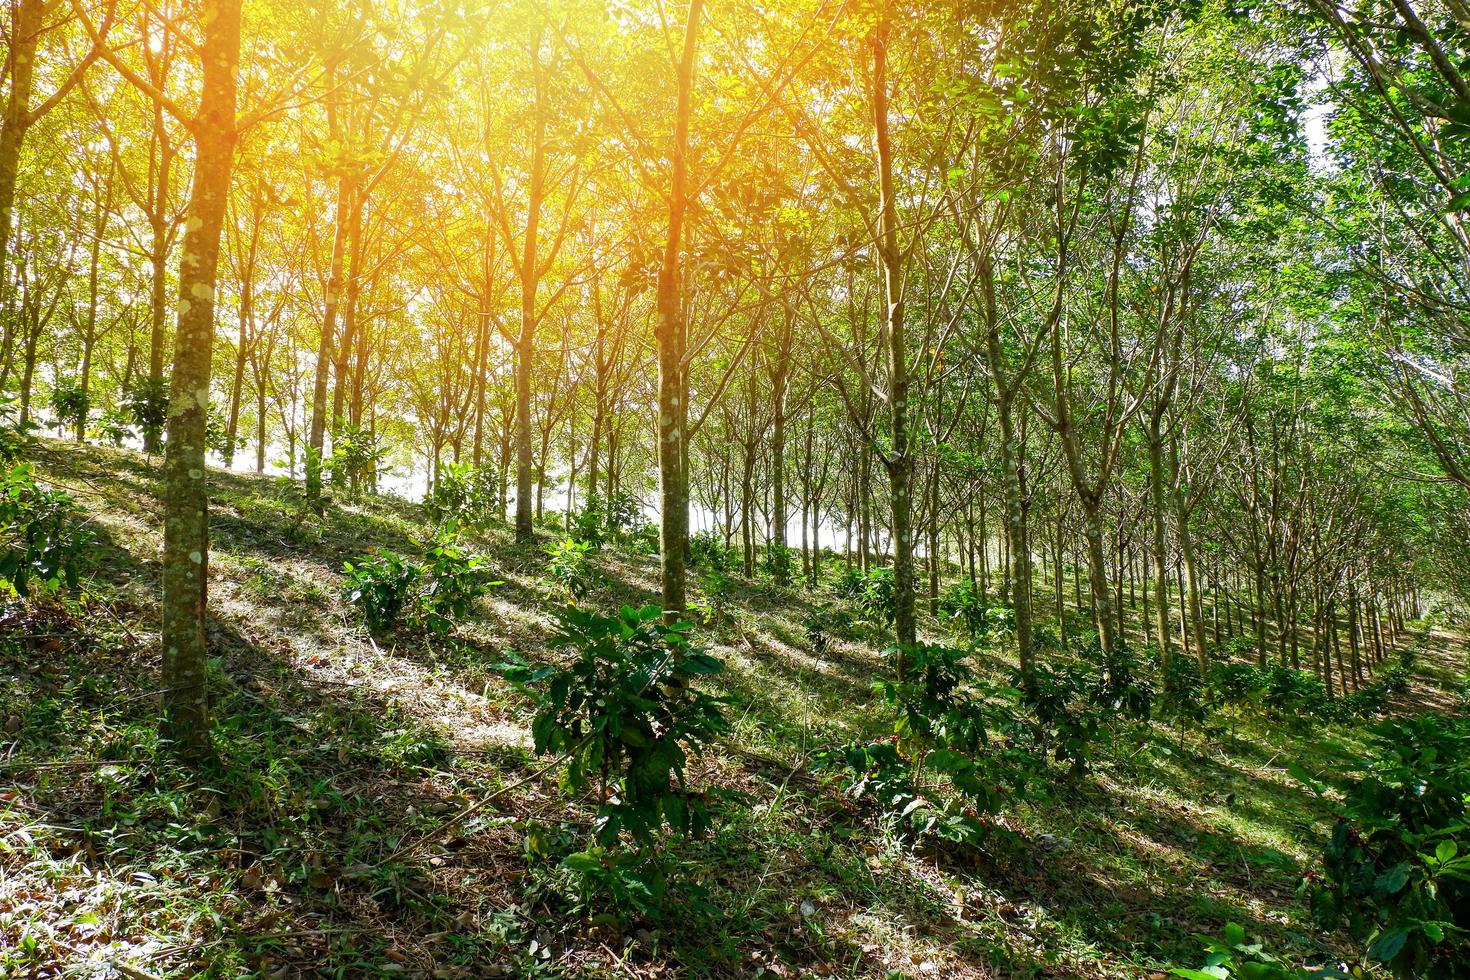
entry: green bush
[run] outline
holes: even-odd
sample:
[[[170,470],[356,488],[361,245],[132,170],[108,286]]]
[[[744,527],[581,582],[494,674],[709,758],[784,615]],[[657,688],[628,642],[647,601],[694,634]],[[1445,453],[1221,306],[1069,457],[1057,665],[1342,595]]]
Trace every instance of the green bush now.
[[[361,609],[369,629],[375,633],[385,632],[396,626],[404,607],[409,603],[414,587],[423,574],[422,568],[401,554],[390,549],[379,548],[369,557],[343,564],[347,579],[343,594],[345,599]]]
[[[704,571],[726,573],[733,572],[738,563],[733,550],[726,547],[718,534],[712,531],[704,531],[691,536],[689,540],[689,562],[696,568]]]
[[[488,469],[476,467],[468,462],[452,462],[443,466],[433,487],[424,500],[423,507],[430,520],[437,523],[454,523],[463,527],[477,528],[485,526],[495,514],[498,496],[493,474]]]
[[[1265,950],[1260,942],[1247,942],[1245,929],[1237,923],[1231,923],[1226,926],[1224,938],[1197,937],[1206,947],[1205,960],[1200,969],[1176,968],[1170,971],[1172,975],[1190,980],[1292,980],[1313,980],[1331,978],[1347,980],[1348,974],[1326,967],[1306,969],[1297,968]]]
[[[84,426],[90,412],[90,396],[75,379],[57,379],[50,394],[50,405],[58,423],[69,427]]]
[[[892,737],[850,745],[820,755],[823,765],[845,769],[849,774],[848,792],[855,797],[875,799],[885,817],[916,836],[931,835],[958,843],[978,845],[989,829],[982,817],[997,811],[1010,793],[1024,792],[1037,765],[1025,753],[991,740],[991,731],[1015,728],[1015,690],[994,688],[979,682],[965,662],[968,652],[929,644],[917,644],[901,648],[905,677],[875,683],[874,688],[896,714]]]
[[[828,603],[824,603],[815,607],[803,618],[802,623],[808,644],[813,652],[819,656],[825,655],[829,648],[832,637],[850,626],[852,619],[846,610]]]
[[[734,588],[733,579],[723,571],[712,570],[698,576],[700,594],[691,604],[691,609],[703,625],[713,626],[723,624],[729,619],[729,607]]]
[[[469,552],[453,541],[453,527],[431,543],[425,552],[423,587],[417,598],[418,610],[425,628],[434,633],[447,633],[457,621],[468,615],[474,601],[493,585],[501,584],[489,580],[489,571],[482,557]]]
[[[575,657],[567,666],[532,666],[513,653],[497,669],[535,701],[536,711],[531,728],[537,754],[566,756],[564,785],[578,796],[595,788],[599,806],[593,836],[600,847],[613,850],[624,843],[624,834],[639,848],[650,846],[665,826],[679,833],[700,833],[709,826],[709,814],[700,796],[686,790],[684,775],[688,757],[702,752],[729,729],[722,710],[724,700],[697,691],[694,681],[723,670],[721,662],[690,645],[688,623],[664,624],[658,607],[624,608],[614,617],[570,606],[557,610],[558,631],[550,646],[571,651]]]
[[[136,381],[127,398],[125,406],[129,418],[146,433],[160,433],[167,421],[169,393],[167,378],[161,378],[156,380],[147,379]]]
[[[952,629],[973,642],[995,645],[1004,642],[1013,636],[1015,631],[1014,609],[1000,605],[992,606],[982,600],[976,587],[967,580],[954,583],[941,594],[939,601],[939,614],[950,622]]]
[[[1349,787],[1319,867],[1310,871],[1304,884],[1315,918],[1327,929],[1344,925],[1367,946],[1366,957],[1384,964],[1396,978],[1456,978],[1470,957],[1470,759],[1470,721],[1429,714],[1383,722],[1374,729],[1374,754],[1361,777]]]
[[[589,556],[594,546],[591,541],[567,537],[549,546],[546,550],[549,559],[545,580],[548,587],[554,594],[559,593],[570,601],[580,601],[596,583],[596,575]]]
[[[32,464],[23,462],[0,469],[0,583],[22,596],[29,594],[35,586],[49,592],[63,587],[76,591],[82,566],[96,538],[77,521],[82,512],[69,495],[61,491],[47,489],[36,481]]]
[[[1267,673],[1263,702],[1266,707],[1279,715],[1302,716],[1323,712],[1328,706],[1330,699],[1322,681],[1311,673],[1282,665],[1271,668]]]
[[[858,611],[864,618],[890,628],[896,619],[896,588],[893,568],[883,567],[869,570],[866,574],[859,574],[858,585],[853,601]]]
[[[361,609],[368,628],[374,633],[383,633],[395,628],[406,614],[425,630],[440,634],[448,632],[456,621],[468,614],[474,600],[498,582],[489,581],[489,571],[482,558],[467,551],[454,542],[452,527],[425,547],[422,561],[416,561],[390,549],[378,548],[368,557],[343,564],[347,579],[343,593],[344,598]]]
[[[763,548],[761,559],[762,569],[775,585],[788,586],[795,576],[796,552],[786,544],[772,543]]]

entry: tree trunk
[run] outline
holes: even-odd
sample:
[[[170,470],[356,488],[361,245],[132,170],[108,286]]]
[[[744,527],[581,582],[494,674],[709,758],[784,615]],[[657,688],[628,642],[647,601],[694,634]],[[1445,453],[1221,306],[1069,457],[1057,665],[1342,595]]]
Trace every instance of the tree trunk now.
[[[163,708],[162,734],[186,755],[202,755],[209,749],[205,619],[208,563],[208,528],[204,438],[209,395],[220,234],[227,204],[236,137],[235,117],[236,77],[241,31],[241,0],[206,0],[203,6],[202,89],[194,130],[196,157],[179,270],[179,296],[175,354],[170,395],[167,447],[164,463],[164,535],[162,588]]]

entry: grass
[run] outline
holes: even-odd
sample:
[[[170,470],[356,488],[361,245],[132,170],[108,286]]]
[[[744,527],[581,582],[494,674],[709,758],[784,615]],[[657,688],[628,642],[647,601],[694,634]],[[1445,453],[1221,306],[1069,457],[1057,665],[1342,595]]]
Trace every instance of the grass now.
[[[701,632],[729,666],[719,683],[732,702],[733,738],[693,774],[710,792],[718,822],[707,838],[668,842],[667,859],[685,870],[660,921],[620,920],[578,892],[555,858],[584,844],[592,806],[565,798],[530,750],[528,706],[492,669],[507,648],[539,655],[551,627],[544,596],[545,539],[526,549],[495,528],[474,541],[503,581],[449,637],[372,639],[340,597],[341,565],[373,545],[409,550],[432,533],[416,506],[391,499],[337,500],[324,521],[301,520],[295,488],[277,480],[213,473],[211,676],[218,764],[203,772],[178,768],[155,736],[159,509],[155,463],[135,454],[46,442],[36,454],[43,475],[74,490],[99,538],[84,596],[6,605],[0,627],[0,976],[549,976],[1134,977],[1198,960],[1196,933],[1217,934],[1233,920],[1278,949],[1333,956],[1341,939],[1314,933],[1294,892],[1304,863],[1321,847],[1328,806],[1287,774],[1287,761],[1335,780],[1361,755],[1363,731],[1349,725],[1291,727],[1247,713],[1237,724],[1118,726],[1093,773],[1076,779],[1053,773],[1046,796],[1015,802],[984,852],[912,844],[812,764],[817,751],[886,729],[870,683],[887,672],[881,631],[859,623],[819,657],[808,651],[801,619],[824,594],[737,581],[730,622]],[[653,599],[655,560],[613,548],[598,555],[593,606]],[[1441,636],[1412,695],[1428,704],[1464,673],[1462,655]],[[529,829],[543,842],[541,855],[526,847]]]

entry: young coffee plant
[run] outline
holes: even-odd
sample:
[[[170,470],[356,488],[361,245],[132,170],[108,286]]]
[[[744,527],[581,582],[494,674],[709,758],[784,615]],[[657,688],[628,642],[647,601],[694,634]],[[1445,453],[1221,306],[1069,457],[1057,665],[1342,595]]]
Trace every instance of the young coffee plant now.
[[[574,603],[583,599],[596,583],[596,573],[589,556],[594,547],[592,542],[568,537],[552,544],[546,550],[549,559],[544,582],[549,592]]]
[[[490,580],[489,569],[481,558],[454,542],[452,525],[424,548],[422,560],[415,560],[390,549],[378,548],[368,557],[343,564],[347,579],[343,593],[344,598],[362,610],[368,629],[375,634],[387,633],[407,617],[427,632],[446,634],[458,620],[467,615],[475,599],[496,583]]]
[[[894,572],[892,568],[873,568],[860,577],[860,584],[853,601],[861,615],[870,621],[889,627],[893,625],[897,611]]]
[[[730,612],[730,602],[734,592],[734,583],[732,578],[724,572],[711,570],[698,576],[700,594],[691,604],[691,608],[700,623],[707,626],[719,626],[729,622]]]
[[[126,400],[126,409],[131,421],[145,433],[157,434],[161,432],[167,420],[168,398],[168,379],[162,379],[136,381]]]
[[[82,567],[96,537],[79,523],[80,511],[69,494],[47,488],[37,482],[32,464],[21,462],[0,469],[0,584],[25,597],[35,588],[50,592],[63,587],[77,590]]]
[[[848,629],[851,624],[851,615],[844,609],[829,603],[823,603],[813,608],[803,619],[802,623],[809,646],[813,652],[819,656],[825,655],[834,636]]]
[[[738,564],[734,552],[725,546],[720,536],[711,530],[692,535],[689,540],[689,556],[691,565],[702,571],[709,572],[732,573]]]
[[[673,832],[696,834],[709,827],[709,814],[699,795],[687,791],[684,775],[689,756],[701,754],[728,730],[721,699],[696,690],[697,679],[723,670],[721,662],[690,644],[688,623],[664,624],[658,607],[623,608],[613,617],[570,606],[555,611],[559,629],[549,645],[572,652],[574,659],[566,666],[533,666],[514,653],[498,669],[536,702],[536,713],[531,728],[536,753],[566,757],[563,784],[573,794],[594,791],[599,804],[593,836],[600,847],[613,850],[630,841],[640,849],[650,846],[666,825]]]
[[[493,474],[489,469],[477,468],[468,462],[450,462],[443,466],[434,485],[426,497],[423,504],[427,517],[437,524],[453,523],[461,527],[476,528],[485,526],[494,514],[497,497]]]
[[[347,579],[343,594],[344,598],[362,611],[368,627],[374,633],[384,633],[396,626],[404,609],[410,603],[414,588],[423,574],[423,568],[403,555],[390,549],[379,548],[368,557],[343,564]]]
[[[786,544],[773,543],[766,546],[762,553],[761,560],[762,569],[769,577],[773,583],[779,586],[788,586],[795,576],[796,552]]]
[[[958,843],[978,845],[989,830],[983,816],[996,812],[1010,793],[1025,791],[1027,764],[1018,762],[1018,752],[992,743],[990,731],[1013,726],[1015,691],[980,684],[964,661],[968,652],[925,643],[890,651],[904,660],[904,678],[880,681],[873,687],[896,714],[893,736],[878,741],[854,744],[822,755],[825,765],[845,768],[850,774],[848,790],[852,796],[874,798],[885,815],[916,836],[929,834]]]
[[[474,601],[491,587],[502,583],[490,580],[490,572],[482,557],[469,552],[453,540],[454,529],[452,524],[428,546],[424,554],[422,589],[418,596],[418,611],[426,629],[437,634],[448,633],[455,623],[469,614]]]
[[[1294,967],[1284,960],[1266,951],[1260,942],[1247,942],[1245,928],[1236,923],[1228,923],[1223,937],[1216,939],[1204,936],[1197,937],[1206,947],[1205,960],[1200,968],[1175,968],[1170,971],[1171,975],[1191,980],[1314,980],[1332,978],[1348,979],[1350,975],[1329,967],[1305,968]]]
[[[939,597],[940,616],[947,620],[955,633],[977,644],[993,645],[1003,643],[1014,635],[1014,612],[1006,606],[991,606],[983,600],[974,585],[966,579],[953,584]]]
[[[1428,714],[1381,723],[1374,731],[1374,755],[1361,777],[1348,789],[1319,868],[1310,871],[1303,885],[1319,923],[1330,929],[1344,925],[1365,945],[1368,959],[1384,964],[1396,978],[1457,978],[1470,958],[1470,721]]]
[[[61,425],[72,428],[81,428],[85,426],[90,410],[90,395],[73,379],[58,379],[52,389],[50,396],[50,405],[57,422]]]

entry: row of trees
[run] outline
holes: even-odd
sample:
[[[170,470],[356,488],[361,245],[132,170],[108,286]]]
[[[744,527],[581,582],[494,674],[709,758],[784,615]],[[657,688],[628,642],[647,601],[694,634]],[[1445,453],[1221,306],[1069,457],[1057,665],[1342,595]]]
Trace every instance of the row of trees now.
[[[326,475],[372,490],[389,467],[414,469],[433,489],[453,462],[473,466],[522,541],[546,507],[571,511],[630,497],[659,518],[664,609],[677,617],[688,602],[690,501],[754,571],[757,550],[799,549],[806,574],[839,538],[849,563],[893,567],[898,642],[917,638],[919,603],[955,573],[1014,608],[1023,668],[1037,618],[1062,615],[1068,568],[1106,647],[1128,636],[1205,658],[1224,629],[1250,634],[1257,656],[1297,660],[1341,623],[1356,647],[1428,588],[1463,594],[1467,520],[1465,157],[1453,140],[1470,107],[1453,52],[1466,20],[1456,0],[1365,15],[1338,5],[1004,3],[936,9],[886,0],[640,8],[592,4],[336,5],[19,0],[10,24],[0,192],[0,384],[78,438],[136,432],[152,450],[166,429],[165,684],[179,737],[203,732],[204,585],[207,575],[206,450],[231,462],[249,444],[257,471],[278,458],[320,511]]]

